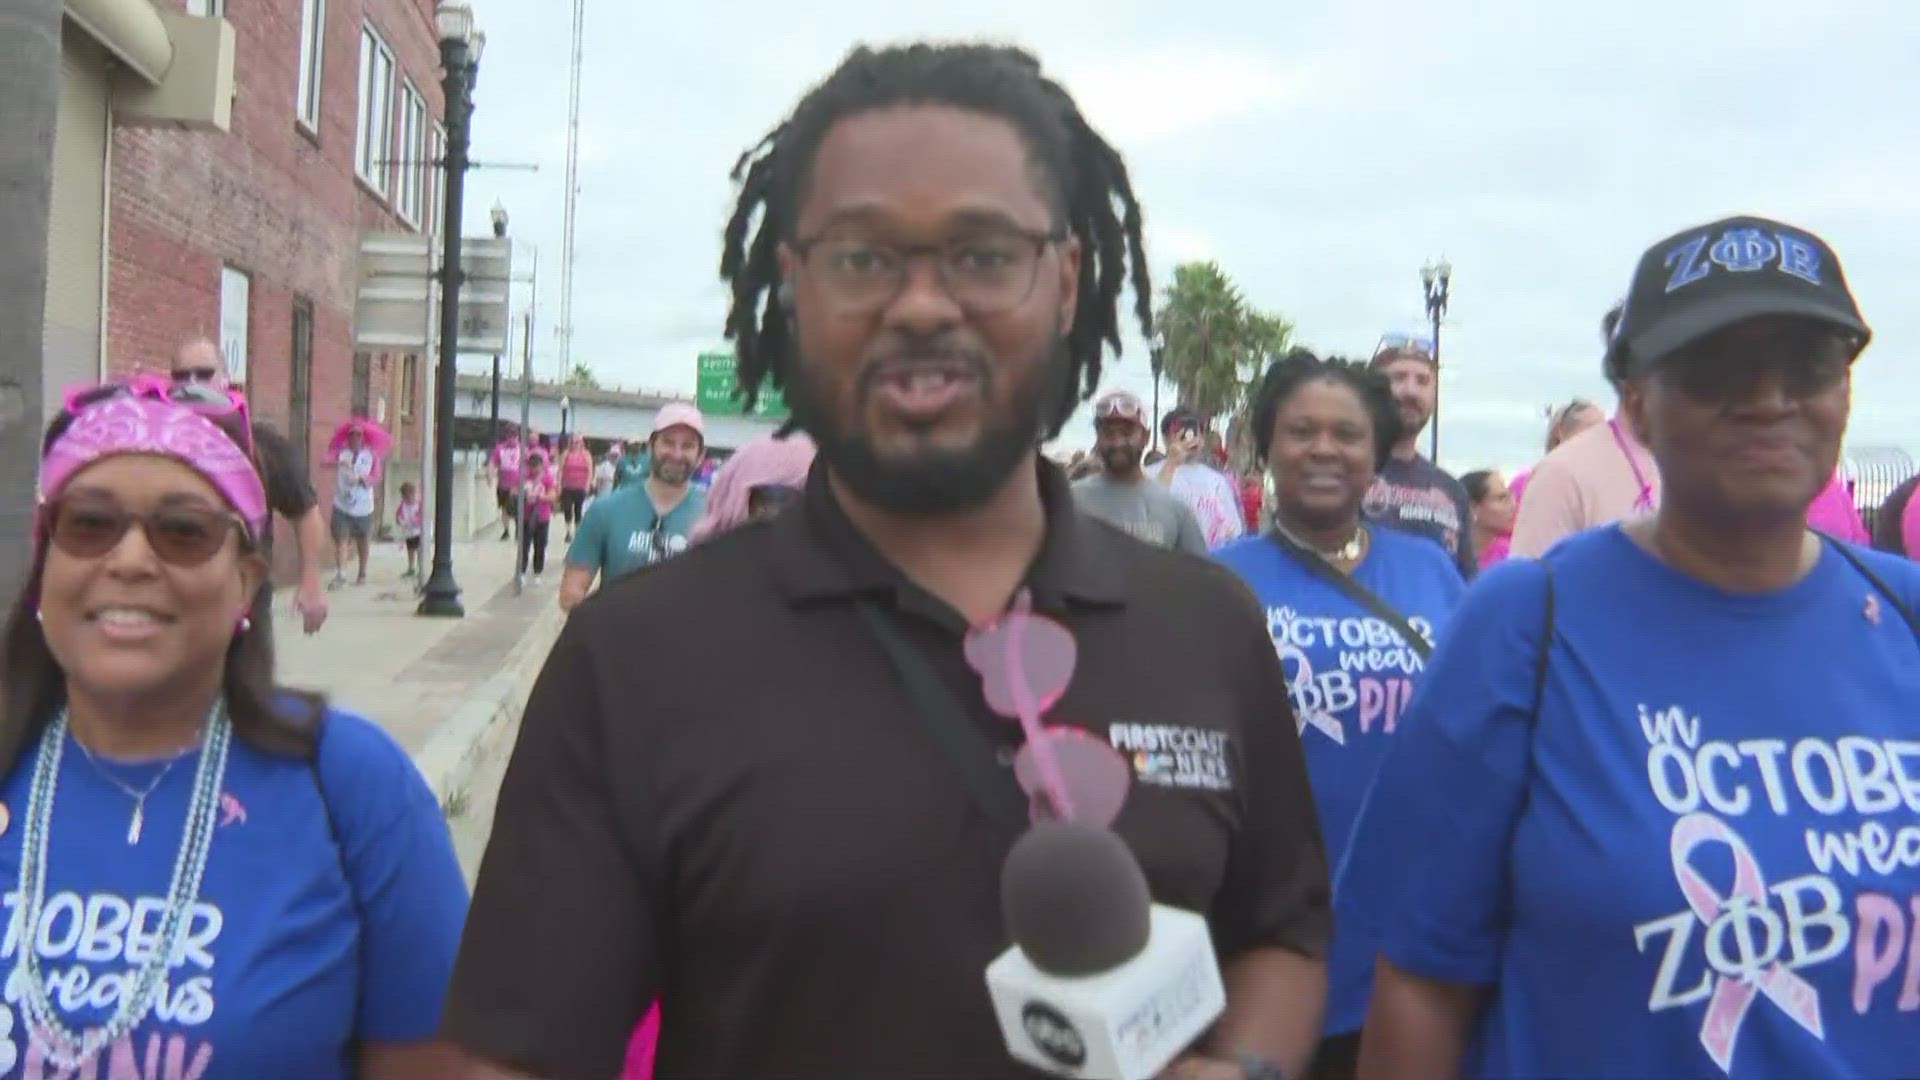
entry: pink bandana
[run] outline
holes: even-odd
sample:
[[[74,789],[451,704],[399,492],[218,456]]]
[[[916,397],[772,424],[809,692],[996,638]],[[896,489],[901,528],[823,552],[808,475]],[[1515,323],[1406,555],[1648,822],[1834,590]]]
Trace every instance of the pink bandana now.
[[[268,521],[266,495],[260,475],[246,453],[212,421],[186,405],[154,397],[119,395],[85,406],[45,454],[39,473],[39,497],[42,505],[57,497],[74,475],[99,459],[124,454],[147,454],[170,457],[187,465],[211,481],[246,523],[250,533],[257,540]]]

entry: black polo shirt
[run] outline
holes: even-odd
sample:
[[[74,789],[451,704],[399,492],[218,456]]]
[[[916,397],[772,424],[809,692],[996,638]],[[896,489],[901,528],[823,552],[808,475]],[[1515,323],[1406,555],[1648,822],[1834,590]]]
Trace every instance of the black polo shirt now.
[[[552,1080],[603,1080],[617,1071],[630,1030],[656,995],[664,1008],[660,1077],[996,1078],[1034,1076],[1007,1058],[991,1009],[983,969],[1008,946],[998,907],[1000,867],[1014,835],[989,820],[910,702],[853,601],[874,597],[1008,752],[1020,743],[1018,724],[989,713],[962,650],[965,620],[889,565],[844,516],[818,465],[798,506],[770,524],[750,525],[610,585],[574,611],[533,691],[504,785],[445,1013],[446,1034],[471,1050]],[[1040,464],[1049,536],[1028,578],[1036,606],[1071,626],[1078,641],[1078,670],[1048,722],[1077,725],[1125,750],[1137,777],[1115,827],[1137,852],[1158,901],[1208,914],[1222,960],[1268,945],[1320,957],[1331,925],[1324,854],[1281,668],[1256,601],[1234,575],[1210,561],[1145,545],[1077,513],[1063,472]]]

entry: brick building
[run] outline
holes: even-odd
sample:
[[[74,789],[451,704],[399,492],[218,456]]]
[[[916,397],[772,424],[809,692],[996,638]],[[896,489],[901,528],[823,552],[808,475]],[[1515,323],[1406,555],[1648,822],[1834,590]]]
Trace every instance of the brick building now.
[[[105,355],[108,369],[119,372],[137,363],[165,367],[181,340],[200,334],[219,340],[237,381],[244,381],[256,414],[271,419],[304,447],[322,503],[332,498],[332,475],[321,458],[331,431],[352,414],[366,414],[385,425],[395,440],[386,468],[389,488],[422,476],[429,359],[415,354],[355,353],[352,332],[360,238],[367,231],[440,231],[439,157],[444,137],[432,0],[149,0],[187,15],[223,17],[234,37],[231,118],[227,131],[116,123],[112,129],[107,184]]]

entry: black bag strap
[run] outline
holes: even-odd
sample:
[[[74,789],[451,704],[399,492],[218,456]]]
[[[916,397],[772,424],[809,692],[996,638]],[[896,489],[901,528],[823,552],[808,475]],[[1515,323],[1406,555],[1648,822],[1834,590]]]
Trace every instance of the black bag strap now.
[[[1423,662],[1431,658],[1433,647],[1405,616],[1350,575],[1342,572],[1317,552],[1303,546],[1276,529],[1266,534],[1284,551],[1299,561],[1318,577],[1364,607],[1395,630]]]
[[[1920,619],[1909,605],[1845,543],[1820,534],[1832,548],[1836,551],[1882,595],[1902,618],[1915,637],[1920,639]]]
[[[912,708],[968,788],[975,805],[991,822],[1014,833],[1024,831],[1030,823],[1030,804],[1010,769],[1000,764],[996,750],[984,732],[928,662],[904,636],[881,606],[869,598],[857,601],[857,611],[886,656],[909,699]]]
[[[1920,615],[1845,543],[1816,532],[1876,590],[1900,616],[1915,638],[1920,640]],[[1535,723],[1539,720],[1547,673],[1554,623],[1555,592],[1550,567],[1543,557],[1539,562],[1544,580],[1543,626],[1536,659],[1535,682],[1532,713]]]
[[[1537,724],[1541,715],[1555,623],[1555,589],[1550,567],[1545,558],[1537,560],[1543,577],[1544,590],[1542,623],[1539,643],[1537,647],[1531,713],[1533,722]]]

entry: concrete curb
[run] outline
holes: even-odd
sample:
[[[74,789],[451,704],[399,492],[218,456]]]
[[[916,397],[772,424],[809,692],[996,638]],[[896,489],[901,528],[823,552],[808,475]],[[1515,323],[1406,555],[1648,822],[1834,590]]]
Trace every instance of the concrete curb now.
[[[500,671],[481,684],[414,756],[415,765],[422,771],[450,823],[456,823],[468,810],[471,782],[492,762],[511,751],[525,700],[566,617],[556,603],[545,604]]]

